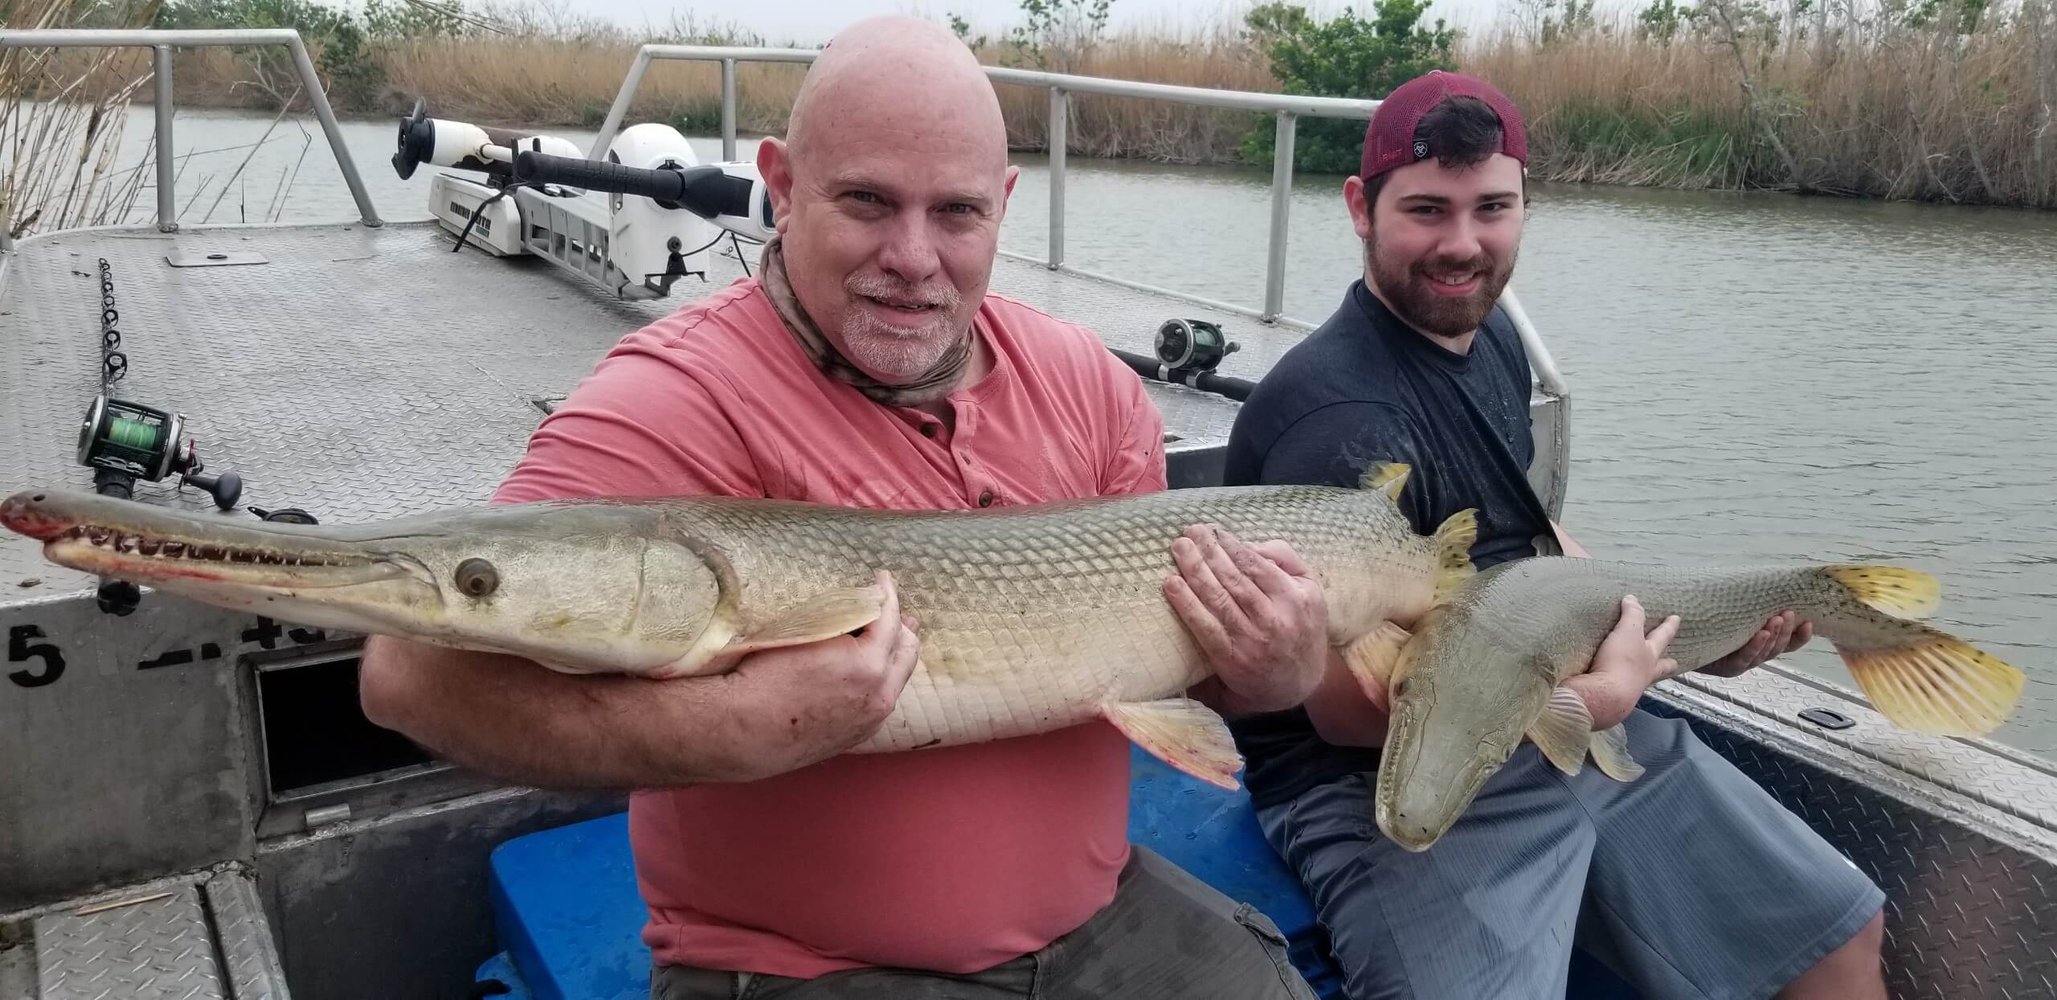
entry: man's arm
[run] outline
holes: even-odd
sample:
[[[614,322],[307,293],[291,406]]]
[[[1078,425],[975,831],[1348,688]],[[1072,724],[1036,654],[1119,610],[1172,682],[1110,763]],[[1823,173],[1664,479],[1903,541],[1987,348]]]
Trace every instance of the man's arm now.
[[[545,786],[652,787],[694,782],[748,780],[803,766],[855,744],[883,722],[912,671],[919,646],[888,579],[880,577],[888,612],[857,636],[749,655],[726,674],[658,681],[612,675],[569,675],[515,657],[456,651],[383,637],[367,641],[360,676],[360,701],[372,722],[403,733],[447,760],[512,781]],[[755,490],[755,465],[708,390],[686,381],[658,354],[631,352],[611,355],[533,435],[526,454],[498,492],[497,501],[539,500],[555,497],[671,493],[746,494]],[[689,453],[650,427],[692,427],[696,448]]]
[[[1593,718],[1594,729],[1606,729],[1628,717],[1644,691],[1677,669],[1676,663],[1662,654],[1678,628],[1676,615],[1646,634],[1643,610],[1632,594],[1624,598],[1620,619],[1596,653],[1587,671],[1566,681],[1566,686],[1580,694]],[[1795,651],[1812,639],[1812,623],[1800,620],[1789,610],[1776,613],[1740,649],[1697,670],[1723,677],[1735,677],[1785,652]],[[1589,558],[1589,554],[1554,520],[1551,525],[1567,557]]]
[[[882,575],[886,595],[881,620],[853,637],[747,656],[726,674],[659,681],[616,675],[572,675],[551,670],[519,657],[440,648],[386,637],[367,639],[360,684],[362,704],[371,722],[406,734],[445,760],[506,780],[539,787],[656,787],[758,779],[820,761],[866,738],[889,714],[915,663],[918,644],[898,610],[897,595]]]

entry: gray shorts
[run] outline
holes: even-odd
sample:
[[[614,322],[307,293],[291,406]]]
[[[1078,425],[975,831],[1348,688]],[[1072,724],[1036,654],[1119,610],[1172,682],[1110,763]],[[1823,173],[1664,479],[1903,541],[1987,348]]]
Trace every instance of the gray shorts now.
[[[1685,722],[1636,711],[1628,721],[1631,753],[1647,772],[1633,784],[1616,782],[1589,765],[1573,778],[1559,773],[1527,742],[1485,786],[1459,823],[1424,854],[1408,853],[1376,829],[1368,775],[1350,775],[1258,814],[1266,836],[1307,887],[1354,1000],[1393,998],[1563,999],[1574,945],[1601,961],[1648,998],[1763,998],[1847,941],[1881,909],[1885,896],[1867,877],[1767,793],[1693,735]]]
[[[1285,938],[1262,912],[1224,896],[1155,853],[1135,845],[1112,901],[1083,925],[1036,952],[979,973],[958,976],[882,967],[835,972],[812,980],[671,966],[654,967],[651,981],[651,1000],[956,1000],[1132,998],[1139,1000],[1317,1000],[1288,958]]]

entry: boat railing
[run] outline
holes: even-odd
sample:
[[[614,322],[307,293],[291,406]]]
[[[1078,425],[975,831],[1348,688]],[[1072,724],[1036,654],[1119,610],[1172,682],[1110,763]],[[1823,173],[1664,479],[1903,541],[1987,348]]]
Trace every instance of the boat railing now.
[[[157,229],[165,233],[177,230],[175,157],[172,152],[175,99],[172,59],[173,49],[238,46],[285,46],[290,52],[298,80],[311,105],[365,225],[375,227],[383,224],[343,139],[338,124],[302,38],[296,30],[283,28],[229,29],[0,29],[0,48],[38,48],[142,47],[153,49]],[[0,249],[6,249],[10,226],[0,217]]]
[[[1380,101],[1181,86],[984,65],[985,74],[996,83],[1045,89],[1049,99],[1047,138],[1049,184],[1047,267],[1150,292],[1172,295],[1270,323],[1282,318],[1295,142],[1299,117],[1369,120]],[[1268,114],[1275,116],[1268,254],[1263,305],[1259,311],[1066,265],[1064,257],[1066,159],[1069,98],[1073,93],[1155,100]],[[721,69],[721,144],[723,160],[736,160],[737,96],[736,67],[740,62],[811,64],[818,52],[806,49],[656,44],[639,47],[588,155],[598,160],[623,124],[635,94],[653,60],[719,62]],[[1566,396],[1566,387],[1552,357],[1513,293],[1507,290],[1501,300],[1521,336],[1542,390],[1553,396]]]

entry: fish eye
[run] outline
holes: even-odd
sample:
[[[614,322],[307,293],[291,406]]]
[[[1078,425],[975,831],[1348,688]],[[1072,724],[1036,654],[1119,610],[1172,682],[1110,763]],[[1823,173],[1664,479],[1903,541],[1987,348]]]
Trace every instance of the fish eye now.
[[[474,557],[462,561],[455,569],[453,577],[458,588],[464,593],[475,598],[484,597],[494,592],[498,585],[497,570],[489,561]]]

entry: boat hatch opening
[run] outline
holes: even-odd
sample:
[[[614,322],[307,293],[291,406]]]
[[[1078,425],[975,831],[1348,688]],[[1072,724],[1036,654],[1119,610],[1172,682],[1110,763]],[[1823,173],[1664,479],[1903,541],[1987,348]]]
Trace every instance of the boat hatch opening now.
[[[399,773],[411,773],[434,763],[430,755],[402,735],[374,724],[363,714],[358,695],[360,650],[309,655],[259,665],[255,671],[263,753],[263,768],[269,797],[276,803],[375,782]]]

